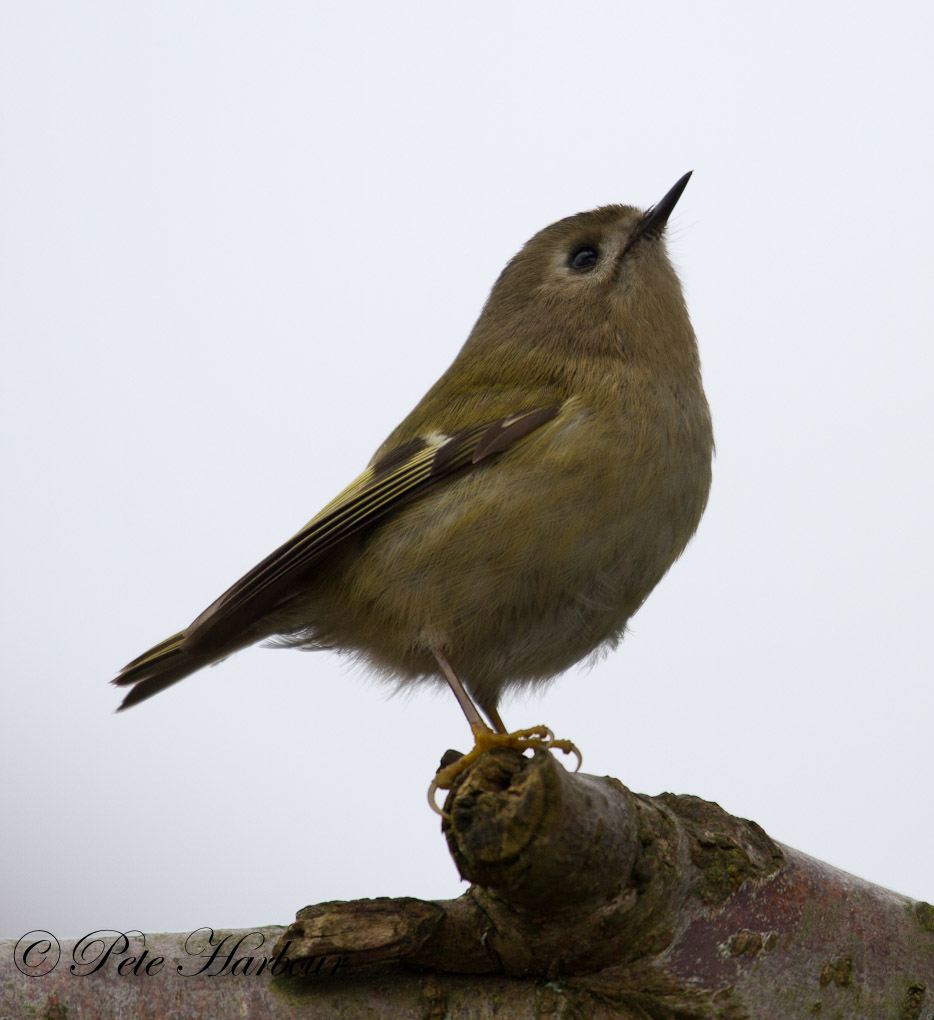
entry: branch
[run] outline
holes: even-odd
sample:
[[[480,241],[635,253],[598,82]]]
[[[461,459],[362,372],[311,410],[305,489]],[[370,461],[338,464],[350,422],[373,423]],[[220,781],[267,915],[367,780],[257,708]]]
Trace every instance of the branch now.
[[[716,805],[690,796],[632,794],[615,779],[569,774],[546,752],[527,759],[509,750],[487,753],[457,781],[447,801],[443,828],[456,865],[473,886],[459,899],[433,902],[406,898],[324,903],[302,909],[290,927],[218,935],[193,947],[191,936],[148,936],[147,948],[166,959],[163,972],[152,977],[117,975],[116,962],[139,955],[139,946],[113,948],[113,959],[82,983],[64,966],[42,978],[23,977],[12,965],[13,943],[0,943],[0,1015],[21,1016],[41,1008],[54,1020],[79,1004],[92,1016],[176,1017],[251,1015],[310,1018],[384,1016],[438,1020],[447,1015],[622,1020],[780,1020],[809,1016],[927,1020],[934,1016],[934,908],[872,885],[772,841],[757,824],[729,816]],[[63,960],[82,950],[74,941],[62,946]],[[192,974],[211,953],[215,957],[204,973]]]
[[[732,817],[715,804],[688,796],[633,794],[615,779],[569,774],[546,752],[527,759],[507,750],[488,753],[457,783],[446,803],[445,835],[461,875],[475,884],[454,901],[377,900],[322,904],[302,909],[279,943],[299,955],[341,954],[347,967],[378,962],[430,969],[437,975],[499,975],[528,982],[524,1010],[540,1008],[543,987],[553,989],[556,1016],[787,1019],[792,1016],[841,1014],[851,1018],[934,1017],[934,909],[860,880],[774,842],[756,823]]]

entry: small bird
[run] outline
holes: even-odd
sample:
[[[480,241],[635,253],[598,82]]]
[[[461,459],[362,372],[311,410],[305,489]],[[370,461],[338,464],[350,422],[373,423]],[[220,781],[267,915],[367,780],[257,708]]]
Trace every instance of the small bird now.
[[[475,733],[475,751],[439,774],[431,788],[447,788],[458,770],[490,745],[574,747],[540,726],[509,735],[497,711],[504,690],[546,683],[589,654],[615,647],[633,615],[695,534],[710,490],[713,434],[694,335],[680,285],[663,243],[666,224],[689,179],[689,172],[652,208],[610,205],[560,220],[536,234],[502,271],[469,337],[450,367],[376,452],[366,470],[302,529],[239,580],[189,625],[126,665],[112,683],[130,688],[119,708],[123,710],[163,690],[191,673],[261,639],[302,648],[332,648],[350,653],[401,684],[417,681],[448,682]]]

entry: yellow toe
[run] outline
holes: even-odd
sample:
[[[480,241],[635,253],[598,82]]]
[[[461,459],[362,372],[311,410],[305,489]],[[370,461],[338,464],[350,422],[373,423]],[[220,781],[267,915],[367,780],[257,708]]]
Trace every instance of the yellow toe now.
[[[496,733],[483,723],[471,725],[475,741],[474,748],[456,761],[439,770],[431,784],[428,793],[429,803],[433,810],[445,817],[444,812],[439,809],[435,801],[435,795],[438,790],[448,790],[457,776],[475,762],[487,750],[504,747],[523,752],[530,749],[542,749],[561,750],[566,754],[573,753],[577,759],[576,772],[582,765],[582,754],[570,740],[556,739],[549,727],[537,726],[509,733]]]

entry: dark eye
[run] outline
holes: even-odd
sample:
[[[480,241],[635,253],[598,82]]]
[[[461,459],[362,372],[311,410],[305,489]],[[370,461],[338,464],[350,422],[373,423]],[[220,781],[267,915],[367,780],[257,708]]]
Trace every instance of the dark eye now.
[[[577,249],[572,253],[569,263],[570,267],[577,270],[586,270],[592,268],[599,261],[599,251],[594,247],[588,246],[584,246]]]

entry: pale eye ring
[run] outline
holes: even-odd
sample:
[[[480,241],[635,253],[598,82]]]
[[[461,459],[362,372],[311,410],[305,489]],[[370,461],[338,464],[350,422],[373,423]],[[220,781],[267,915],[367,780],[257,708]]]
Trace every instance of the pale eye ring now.
[[[580,271],[587,271],[595,266],[599,260],[599,251],[595,246],[585,245],[576,249],[571,253],[568,264],[573,269]]]

